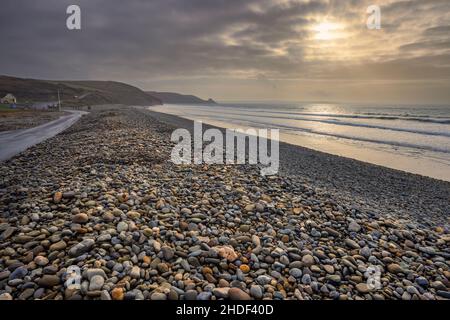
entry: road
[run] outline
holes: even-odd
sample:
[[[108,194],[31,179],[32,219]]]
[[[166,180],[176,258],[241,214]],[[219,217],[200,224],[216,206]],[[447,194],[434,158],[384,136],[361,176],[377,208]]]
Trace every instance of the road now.
[[[71,113],[63,116],[58,119],[51,121],[39,126],[31,128],[4,132],[0,132],[0,162],[9,159],[32,146],[54,136],[68,128],[76,122],[84,114],[88,114],[85,111],[67,110]]]

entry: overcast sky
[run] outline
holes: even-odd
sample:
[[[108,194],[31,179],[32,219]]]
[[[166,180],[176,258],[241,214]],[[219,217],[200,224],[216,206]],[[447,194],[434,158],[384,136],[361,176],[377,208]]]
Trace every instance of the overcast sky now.
[[[265,0],[2,0],[0,10],[0,32],[2,44],[0,51],[0,74],[47,79],[90,79],[123,81],[147,90],[163,90],[191,93],[220,100],[266,100],[343,101],[450,104],[450,0],[414,0],[408,1],[386,0],[319,0],[315,1]],[[66,7],[71,4],[78,4],[81,8],[82,30],[71,31],[66,28]],[[381,7],[381,30],[369,30],[366,26],[367,15],[366,10],[371,3]]]

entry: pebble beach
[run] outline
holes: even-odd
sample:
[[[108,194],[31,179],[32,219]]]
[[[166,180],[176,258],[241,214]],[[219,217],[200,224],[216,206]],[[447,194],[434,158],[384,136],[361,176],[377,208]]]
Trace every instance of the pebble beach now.
[[[280,175],[261,176],[257,165],[175,165],[169,161],[173,144],[169,138],[176,127],[189,127],[190,121],[137,108],[106,106],[95,108],[67,130],[2,163],[0,169],[0,300],[56,299],[87,300],[93,299],[110,300],[274,300],[437,300],[450,299],[450,235],[449,231],[450,183],[401,172],[285,144],[280,144]],[[66,286],[73,266],[80,270],[78,288]],[[379,286],[373,288],[368,281],[370,269],[379,270]]]

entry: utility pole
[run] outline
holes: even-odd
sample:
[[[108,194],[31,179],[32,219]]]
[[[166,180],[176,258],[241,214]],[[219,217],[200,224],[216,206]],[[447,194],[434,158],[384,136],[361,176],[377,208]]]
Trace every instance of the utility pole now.
[[[58,90],[58,110],[61,111],[61,107],[60,92],[58,88]]]

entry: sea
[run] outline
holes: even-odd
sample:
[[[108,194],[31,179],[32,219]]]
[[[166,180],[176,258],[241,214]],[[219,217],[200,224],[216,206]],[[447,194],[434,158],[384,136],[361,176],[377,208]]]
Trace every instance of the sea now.
[[[279,129],[281,141],[336,155],[355,159],[374,164],[447,181],[450,181],[450,106],[426,105],[384,105],[340,103],[233,102],[213,105],[167,105],[150,107],[155,111],[171,114],[225,128],[242,129],[254,128]]]

